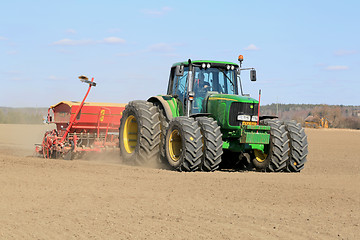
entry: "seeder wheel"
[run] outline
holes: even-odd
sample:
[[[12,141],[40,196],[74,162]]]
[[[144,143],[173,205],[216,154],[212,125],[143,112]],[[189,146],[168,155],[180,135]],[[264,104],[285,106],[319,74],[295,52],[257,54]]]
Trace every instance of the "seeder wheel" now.
[[[55,142],[56,138],[58,135],[56,130],[51,130],[53,131],[47,131],[44,136],[42,144],[42,150],[44,158],[49,158],[47,159],[54,158],[55,152],[53,148],[53,146]]]

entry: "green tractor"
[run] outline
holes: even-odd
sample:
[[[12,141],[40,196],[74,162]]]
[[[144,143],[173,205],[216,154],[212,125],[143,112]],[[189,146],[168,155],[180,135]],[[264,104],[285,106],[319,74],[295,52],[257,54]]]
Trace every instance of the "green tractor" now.
[[[241,71],[250,70],[250,81],[256,81],[256,72],[254,68],[241,68],[243,57],[239,55],[239,64],[229,62],[202,60],[173,63],[170,73],[167,94],[150,97],[147,101],[139,100],[129,102],[123,113],[119,130],[119,144],[122,161],[132,164],[147,164],[151,162],[160,160],[168,166],[179,171],[213,171],[219,169],[240,169],[273,172],[300,172],[304,167],[308,150],[307,138],[303,129],[300,124],[293,121],[281,122],[273,116],[259,116],[259,102],[243,93],[240,76]]]

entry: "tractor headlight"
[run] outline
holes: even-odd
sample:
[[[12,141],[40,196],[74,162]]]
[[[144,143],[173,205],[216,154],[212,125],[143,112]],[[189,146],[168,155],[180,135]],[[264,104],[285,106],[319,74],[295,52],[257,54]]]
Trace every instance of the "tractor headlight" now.
[[[251,121],[256,122],[258,121],[258,116],[252,116]]]
[[[211,67],[211,64],[209,63],[207,63],[206,67],[209,68]]]
[[[231,67],[231,70],[234,70],[235,66],[233,64]]]
[[[246,115],[238,115],[237,118],[237,120],[242,121],[250,121],[251,117],[252,116]]]
[[[230,65],[226,65],[226,69],[229,70],[230,70]]]
[[[204,70],[206,68],[206,64],[204,63],[203,62],[201,66]]]

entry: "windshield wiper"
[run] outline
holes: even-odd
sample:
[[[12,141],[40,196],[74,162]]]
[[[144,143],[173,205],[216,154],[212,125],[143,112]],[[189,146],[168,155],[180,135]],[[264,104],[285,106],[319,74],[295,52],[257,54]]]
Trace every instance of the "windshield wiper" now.
[[[230,82],[235,89],[235,85],[231,79],[227,76],[223,70],[219,68],[219,69]]]

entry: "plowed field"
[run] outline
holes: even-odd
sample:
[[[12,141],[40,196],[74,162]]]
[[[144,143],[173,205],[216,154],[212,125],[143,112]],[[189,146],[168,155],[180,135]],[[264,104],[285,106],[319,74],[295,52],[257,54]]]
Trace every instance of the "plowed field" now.
[[[309,143],[309,157],[304,170],[299,174],[218,171],[211,173],[182,173],[166,170],[128,166],[121,164],[118,159],[105,156],[90,160],[48,160],[32,156],[34,143],[40,143],[44,132],[50,126],[34,125],[0,125],[0,239],[360,239],[360,131],[331,129],[306,129]]]

